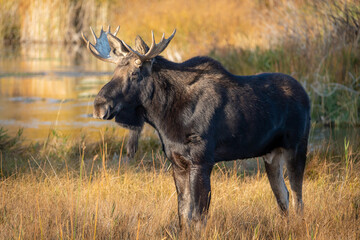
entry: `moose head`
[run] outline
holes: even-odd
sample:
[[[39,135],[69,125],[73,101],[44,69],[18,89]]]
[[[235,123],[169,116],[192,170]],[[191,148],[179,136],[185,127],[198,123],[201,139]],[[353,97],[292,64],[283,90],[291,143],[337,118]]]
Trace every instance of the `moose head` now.
[[[144,120],[142,116],[142,110],[141,103],[152,94],[153,88],[151,82],[147,81],[151,76],[152,66],[156,56],[163,52],[175,35],[176,29],[167,40],[164,35],[158,44],[155,41],[154,33],[152,31],[152,43],[150,49],[140,36],[137,36],[135,40],[135,49],[132,48],[123,41],[116,37],[120,27],[118,27],[112,35],[109,25],[107,32],[102,29],[98,38],[91,27],[91,31],[95,42],[94,46],[82,33],[82,36],[87,45],[88,50],[96,57],[102,61],[114,63],[116,66],[112,79],[103,87],[95,98],[93,116],[100,119],[109,120],[115,117],[115,121],[126,128],[135,129],[143,126]]]

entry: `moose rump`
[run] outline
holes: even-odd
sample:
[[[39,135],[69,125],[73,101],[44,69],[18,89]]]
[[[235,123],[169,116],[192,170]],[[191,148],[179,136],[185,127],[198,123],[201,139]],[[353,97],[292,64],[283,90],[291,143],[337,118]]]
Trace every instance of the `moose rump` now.
[[[226,86],[227,92],[218,95],[220,103],[213,116],[216,120],[215,135],[215,162],[256,157],[263,156],[278,148],[291,149],[296,149],[301,139],[307,137],[307,133],[309,129],[309,103],[306,95],[296,95],[304,92],[302,88],[297,81],[289,76],[282,74],[270,74],[266,73],[261,75],[239,77],[236,86]],[[247,79],[245,85],[243,79]]]
[[[286,163],[295,206],[300,212],[303,208],[302,195],[302,186],[310,124],[310,105],[308,96],[300,83],[290,76],[279,73],[270,73],[248,76],[239,76],[229,73],[219,62],[207,57],[196,57],[181,63],[174,63],[158,55],[166,48],[174,36],[176,31],[167,39],[163,36],[159,43],[155,43],[153,34],[151,48],[138,36],[135,41],[135,50],[116,37],[117,30],[113,35],[109,28],[106,32],[102,30],[98,39],[94,32],[95,46],[83,36],[91,53],[101,60],[116,64],[116,68],[112,79],[101,89],[94,102],[94,117],[109,120],[113,118],[122,126],[131,129],[131,145],[127,148],[136,151],[137,141],[144,123],[148,123],[157,131],[166,155],[173,164],[173,172],[178,198],[178,209],[180,226],[205,223],[211,196],[210,177],[213,166],[216,162],[264,156],[266,172],[272,189],[282,212],[286,214],[289,206],[289,194],[284,181],[282,164]]]

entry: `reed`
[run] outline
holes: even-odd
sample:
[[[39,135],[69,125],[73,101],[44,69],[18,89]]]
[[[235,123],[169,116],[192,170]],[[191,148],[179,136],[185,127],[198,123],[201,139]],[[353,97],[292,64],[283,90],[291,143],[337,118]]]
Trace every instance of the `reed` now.
[[[170,32],[175,28],[179,29],[175,43],[182,47],[177,49],[184,55],[206,53],[210,49],[221,47],[233,46],[248,49],[253,49],[257,47],[268,48],[274,43],[291,44],[286,37],[291,33],[293,37],[304,40],[329,32],[324,29],[325,24],[328,31],[336,27],[340,30],[339,25],[345,26],[337,36],[339,39],[341,33],[355,33],[357,29],[348,28],[349,23],[340,18],[332,19],[337,26],[329,25],[323,20],[331,14],[335,15],[341,12],[351,16],[356,8],[356,1],[334,1],[315,4],[310,1],[299,0],[289,1],[252,1],[248,0],[238,1],[233,0],[211,1],[202,0],[185,3],[173,0],[165,1],[154,0],[146,2],[138,0],[133,1],[91,0],[57,0],[53,1],[45,0],[13,0],[7,1],[1,0],[0,17],[0,41],[4,40],[4,36],[14,36],[24,42],[81,42],[80,31],[88,31],[89,26],[99,28],[108,24],[121,25],[120,37],[127,41],[133,40],[136,34],[141,34],[146,40],[150,40],[150,29],[154,29],[155,33]],[[348,13],[342,9],[347,6]],[[345,38],[352,36],[347,34]]]

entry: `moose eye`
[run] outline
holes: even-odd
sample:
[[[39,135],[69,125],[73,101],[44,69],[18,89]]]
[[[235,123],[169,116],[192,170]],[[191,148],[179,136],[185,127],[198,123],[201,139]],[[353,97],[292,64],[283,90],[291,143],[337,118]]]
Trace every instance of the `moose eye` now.
[[[140,59],[136,59],[134,62],[136,66],[140,67],[142,64],[142,63]]]

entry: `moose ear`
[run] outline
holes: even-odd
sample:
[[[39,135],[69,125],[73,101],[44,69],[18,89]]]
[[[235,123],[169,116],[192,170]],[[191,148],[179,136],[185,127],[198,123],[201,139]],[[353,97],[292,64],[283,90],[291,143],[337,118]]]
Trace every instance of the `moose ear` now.
[[[139,52],[140,54],[144,55],[149,51],[149,47],[148,46],[143,40],[140,36],[137,36],[135,40],[135,50]]]
[[[119,39],[115,36],[111,34],[108,34],[107,37],[111,50],[110,55],[114,54],[114,55],[118,57],[122,57],[126,56],[129,52],[127,48],[124,45],[120,39]]]

